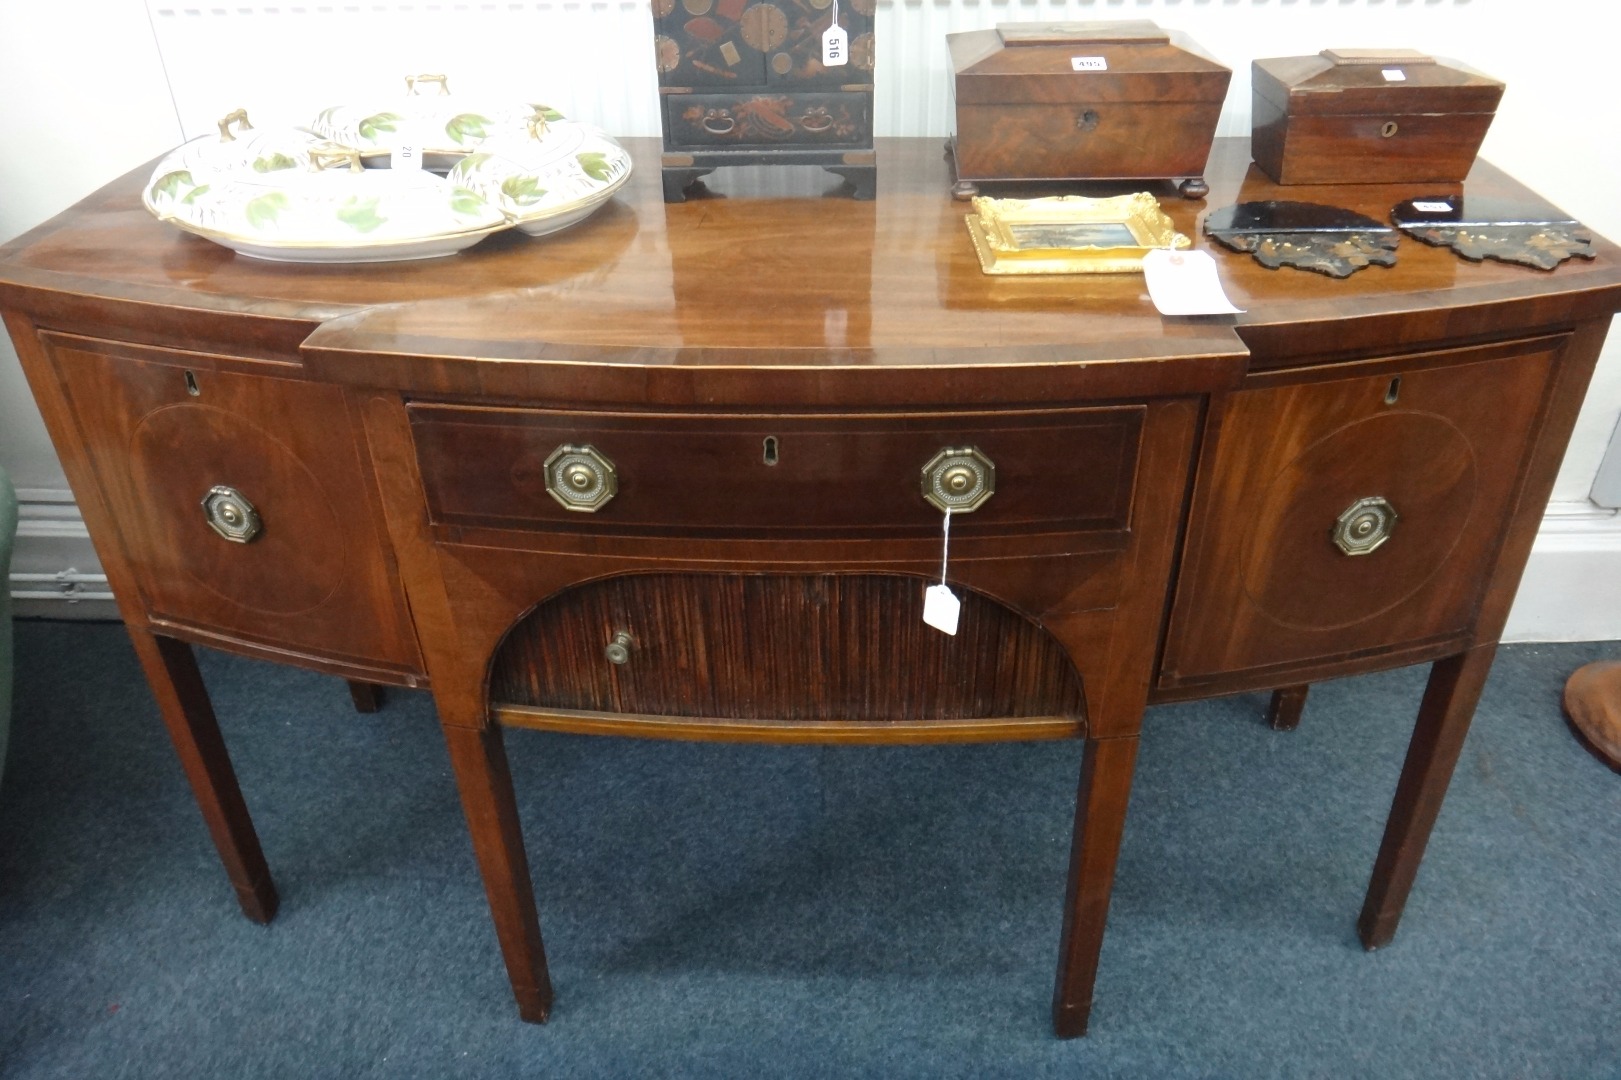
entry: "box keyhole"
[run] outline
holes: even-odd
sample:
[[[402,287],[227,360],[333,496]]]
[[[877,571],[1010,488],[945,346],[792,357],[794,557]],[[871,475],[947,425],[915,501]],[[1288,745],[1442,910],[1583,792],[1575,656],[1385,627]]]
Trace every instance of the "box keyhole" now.
[[[1393,404],[1397,403],[1399,396],[1402,378],[1398,376],[1391,379],[1384,397],[1385,404]]]
[[[200,388],[194,374],[191,370],[184,371],[184,382],[187,394],[191,396],[200,396]]]
[[[763,442],[763,463],[768,466],[774,466],[778,464],[779,456],[778,441],[775,436],[767,436]]]

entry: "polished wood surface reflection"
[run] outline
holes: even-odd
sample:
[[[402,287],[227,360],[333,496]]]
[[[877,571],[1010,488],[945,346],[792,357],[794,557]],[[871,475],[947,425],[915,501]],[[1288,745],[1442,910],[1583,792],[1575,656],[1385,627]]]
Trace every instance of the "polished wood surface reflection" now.
[[[1612,313],[1621,307],[1621,251],[1599,239],[1596,258],[1541,272],[1404,241],[1396,266],[1338,279],[1262,266],[1199,237],[1201,208],[1157,187],[1177,228],[1211,251],[1240,316],[1162,319],[1135,274],[1012,279],[981,274],[936,140],[878,140],[878,200],[857,202],[821,171],[716,171],[680,205],[663,203],[656,142],[628,139],[637,170],[618,198],[583,224],[550,238],[498,235],[451,259],[368,266],[262,264],[157,223],[139,204],[140,169],[0,250],[0,306],[230,880],[250,918],[270,919],[276,894],[188,646],[201,643],[345,677],[360,708],[375,707],[378,684],[432,686],[519,1014],[537,1022],[551,1013],[552,989],[503,740],[503,726],[654,737],[860,744],[1073,736],[1084,741],[1052,1017],[1062,1036],[1086,1031],[1145,707],[1149,702],[1275,688],[1274,723],[1292,727],[1315,679],[1434,661],[1359,925],[1368,948],[1391,940],[1439,809]],[[1279,188],[1251,166],[1244,141],[1216,140],[1207,205],[1283,197],[1341,205],[1377,218],[1420,191],[1401,185]],[[970,513],[954,514],[944,570],[942,514],[922,497],[922,469],[941,450],[972,450],[995,465],[995,493]],[[586,514],[548,491],[548,460],[583,445],[615,468],[616,492]],[[967,600],[961,633],[950,641],[918,624],[923,588],[942,576]],[[211,527],[202,501],[218,486],[253,506],[251,537]],[[1477,162],[1466,191],[1532,198],[1501,170]]]

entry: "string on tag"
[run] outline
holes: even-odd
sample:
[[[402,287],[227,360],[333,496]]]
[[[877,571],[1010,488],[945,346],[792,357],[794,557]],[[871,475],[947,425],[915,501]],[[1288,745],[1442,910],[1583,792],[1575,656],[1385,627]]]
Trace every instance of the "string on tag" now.
[[[951,516],[951,511],[948,507],[944,513],[941,585],[945,586],[947,582],[947,570],[949,551],[949,528]]]

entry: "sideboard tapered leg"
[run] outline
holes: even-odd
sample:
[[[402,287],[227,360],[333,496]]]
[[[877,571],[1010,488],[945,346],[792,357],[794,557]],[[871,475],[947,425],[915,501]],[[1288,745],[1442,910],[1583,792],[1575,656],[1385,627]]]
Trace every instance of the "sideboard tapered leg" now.
[[[184,642],[131,627],[130,635],[170,736],[215,845],[246,917],[260,924],[270,923],[278,907],[278,897],[191,647]]]
[[[446,726],[444,732],[464,809],[512,989],[522,1020],[545,1023],[554,1001],[511,778],[500,727],[477,728]]]
[[[1081,769],[1064,911],[1059,963],[1053,1002],[1053,1024],[1056,1035],[1069,1039],[1086,1034],[1099,959],[1132,780],[1139,738],[1135,735],[1086,740]]]
[[[1357,927],[1364,946],[1371,951],[1392,941],[1460,752],[1495,653],[1495,645],[1482,645],[1465,653],[1442,659],[1433,664]]]

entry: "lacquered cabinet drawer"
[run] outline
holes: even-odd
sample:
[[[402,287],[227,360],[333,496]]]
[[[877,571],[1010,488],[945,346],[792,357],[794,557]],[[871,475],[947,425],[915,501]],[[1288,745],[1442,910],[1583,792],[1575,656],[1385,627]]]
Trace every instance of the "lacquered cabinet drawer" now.
[[[872,94],[864,92],[813,92],[794,91],[744,94],[677,94],[664,96],[667,141],[671,147],[710,148],[768,148],[786,143],[799,147],[868,147],[872,145]]]
[[[1025,533],[1124,530],[1129,524],[1133,483],[1145,409],[1135,406],[991,413],[929,413],[874,415],[615,414],[469,407],[416,403],[409,410],[430,514],[435,523],[471,526],[584,530],[604,533],[779,537],[922,535],[938,532],[942,514],[922,496],[923,469],[943,449],[975,448],[994,465],[994,494],[959,525],[970,532]],[[590,447],[612,466],[618,492],[593,513],[572,512],[547,491],[547,459],[565,446]]]

